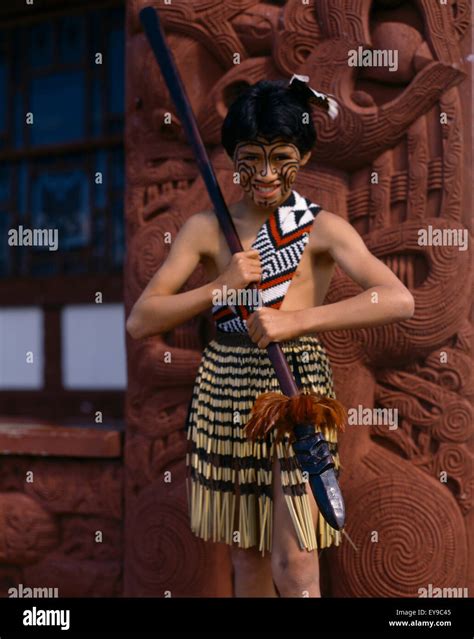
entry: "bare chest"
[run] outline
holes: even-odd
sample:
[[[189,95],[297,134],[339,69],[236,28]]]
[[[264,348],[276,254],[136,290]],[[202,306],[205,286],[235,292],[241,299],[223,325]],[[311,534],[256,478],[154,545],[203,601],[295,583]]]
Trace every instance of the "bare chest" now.
[[[310,251],[308,244],[303,251],[291,279],[290,283],[279,310],[298,310],[315,306],[321,305],[327,293],[334,270],[335,264],[331,257],[325,253],[314,253]],[[212,250],[203,263],[210,282],[224,272],[230,261],[231,255],[224,238],[220,238],[215,244]],[[251,247],[256,235],[250,232],[244,235],[239,232],[243,249],[248,251]]]

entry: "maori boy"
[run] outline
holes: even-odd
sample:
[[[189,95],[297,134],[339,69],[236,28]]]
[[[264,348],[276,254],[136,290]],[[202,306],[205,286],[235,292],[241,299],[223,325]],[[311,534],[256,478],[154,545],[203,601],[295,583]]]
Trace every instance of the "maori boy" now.
[[[127,321],[127,330],[135,338],[164,333],[211,307],[216,326],[216,337],[205,347],[195,383],[186,423],[190,449],[187,455],[190,525],[197,537],[230,544],[236,597],[320,597],[318,549],[340,544],[340,533],[329,526],[321,516],[287,439],[277,442],[272,431],[256,442],[246,439],[244,429],[257,395],[280,388],[265,349],[271,341],[280,343],[301,388],[335,399],[331,366],[318,334],[324,331],[375,326],[410,318],[414,312],[414,298],[392,271],[370,253],[359,234],[341,217],[324,209],[293,189],[298,170],[307,163],[316,140],[310,105],[311,89],[300,82],[262,81],[248,88],[231,106],[222,127],[222,143],[238,174],[244,197],[229,209],[244,249],[232,257],[212,210],[191,216],[182,227],[167,258],[137,300]],[[334,304],[323,305],[336,263],[364,289],[362,293]],[[213,304],[216,291],[241,291],[254,282],[259,284],[262,306],[250,314],[236,303]],[[210,281],[201,287],[182,293],[177,293],[201,261]],[[336,427],[322,430],[339,470]],[[318,93],[327,111],[335,106],[328,97]]]

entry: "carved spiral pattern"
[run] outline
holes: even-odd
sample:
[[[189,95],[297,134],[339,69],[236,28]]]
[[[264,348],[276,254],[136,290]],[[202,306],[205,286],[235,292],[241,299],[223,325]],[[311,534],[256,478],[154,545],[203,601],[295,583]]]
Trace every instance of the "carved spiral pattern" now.
[[[150,280],[169,252],[170,244],[165,242],[165,234],[169,233],[172,239],[178,234],[180,220],[175,216],[165,213],[139,229],[133,238],[130,253],[131,257],[129,269],[131,288],[136,292],[136,297]]]
[[[458,479],[465,473],[467,468],[469,468],[469,462],[467,454],[463,448],[449,444],[441,444],[436,457],[436,473],[439,478],[439,473],[444,471],[448,474],[448,478]]]
[[[359,486],[357,491],[351,495],[348,505],[348,520],[358,522],[355,531],[347,530],[358,551],[346,542],[341,548],[343,570],[352,596],[395,597],[419,596],[418,589],[433,584],[440,587],[457,585],[464,578],[465,568],[463,561],[466,545],[464,526],[459,510],[450,494],[425,479],[409,472],[410,479],[401,475],[377,479]],[[378,541],[371,541],[374,532],[378,533]],[[442,555],[444,559],[441,563],[437,558]]]
[[[462,442],[467,440],[472,433],[472,425],[473,421],[471,408],[468,403],[461,400],[447,404],[443,408],[443,417],[435,423],[433,430],[433,436],[442,441]]]
[[[361,355],[361,350],[355,342],[350,331],[341,330],[329,333],[325,333],[323,338],[329,352],[331,361],[335,364],[346,365],[353,363],[359,360]]]
[[[197,588],[204,575],[203,558],[204,560],[203,544],[196,544],[189,526],[188,515],[185,500],[175,492],[174,483],[182,482],[182,477],[178,475],[174,478],[172,470],[172,482],[167,491],[163,487],[163,480],[157,480],[141,492],[133,509],[130,526],[133,531],[133,540],[131,544],[131,555],[133,570],[133,596],[165,596],[165,591],[171,591],[171,596],[184,596]],[[177,574],[182,588],[187,591],[174,592],[173,588]]]

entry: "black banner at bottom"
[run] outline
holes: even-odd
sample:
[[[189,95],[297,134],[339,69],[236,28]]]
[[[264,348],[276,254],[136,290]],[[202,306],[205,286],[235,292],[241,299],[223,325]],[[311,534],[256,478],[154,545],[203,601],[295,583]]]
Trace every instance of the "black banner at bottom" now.
[[[472,598],[413,598],[397,599],[375,598],[352,599],[346,598],[277,598],[172,598],[38,598],[0,598],[0,638],[37,636],[87,636],[91,633],[117,633],[122,634],[152,633],[154,637],[164,632],[208,633],[217,632],[223,635],[246,632],[309,632],[313,635],[367,633],[390,634],[394,636],[473,637],[474,602]]]

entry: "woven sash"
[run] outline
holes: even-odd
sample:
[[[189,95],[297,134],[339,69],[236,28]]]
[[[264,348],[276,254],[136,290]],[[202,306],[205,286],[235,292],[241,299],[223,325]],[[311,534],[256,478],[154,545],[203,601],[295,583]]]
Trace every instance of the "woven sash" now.
[[[259,287],[263,306],[278,309],[281,305],[300,261],[305,246],[308,241],[311,228],[315,218],[321,207],[294,191],[284,203],[273,211],[260,229],[251,247],[259,252],[262,269],[262,278]],[[250,313],[243,305],[217,305],[212,307],[212,313],[217,329],[224,332],[247,333],[246,319]]]

